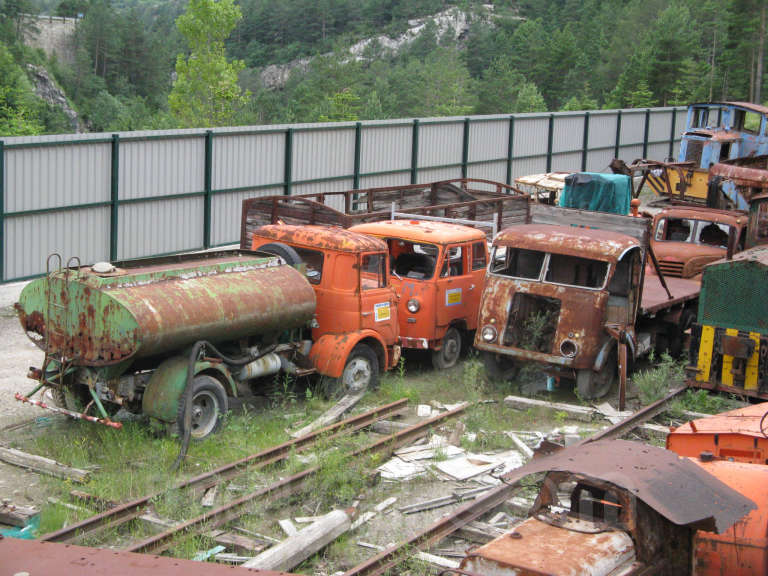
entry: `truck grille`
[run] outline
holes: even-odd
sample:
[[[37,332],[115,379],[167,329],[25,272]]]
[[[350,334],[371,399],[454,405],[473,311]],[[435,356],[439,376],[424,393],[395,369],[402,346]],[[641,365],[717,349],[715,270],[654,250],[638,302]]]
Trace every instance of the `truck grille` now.
[[[669,261],[665,261],[661,260],[663,261],[659,261],[659,267],[663,274],[666,276],[682,277],[684,267],[684,263],[680,262]]]
[[[513,298],[503,338],[503,345],[546,353],[552,353],[555,335],[559,321],[561,300],[541,296],[522,293],[516,293]]]

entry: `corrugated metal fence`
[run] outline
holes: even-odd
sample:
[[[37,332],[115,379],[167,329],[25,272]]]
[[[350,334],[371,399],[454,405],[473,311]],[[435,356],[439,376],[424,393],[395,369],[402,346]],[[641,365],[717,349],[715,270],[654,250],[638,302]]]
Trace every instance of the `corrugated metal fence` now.
[[[200,130],[186,130],[8,138],[0,141],[0,283],[25,279],[44,273],[47,254],[54,252],[79,257],[83,263],[131,258],[205,248],[238,241],[241,199],[257,195],[309,193],[433,181],[461,177],[482,178],[510,183],[516,176],[547,171],[604,171],[613,157],[663,159],[674,155],[685,120],[684,108],[645,109],[319,124],[312,124]]]

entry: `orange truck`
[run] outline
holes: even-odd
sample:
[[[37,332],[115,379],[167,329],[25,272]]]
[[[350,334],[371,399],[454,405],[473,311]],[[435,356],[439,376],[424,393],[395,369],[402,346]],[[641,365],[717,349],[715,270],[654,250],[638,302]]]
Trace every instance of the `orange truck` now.
[[[382,240],[343,229],[320,226],[278,225],[261,226],[251,231],[251,244],[254,249],[279,256],[288,264],[295,267],[305,267],[305,276],[314,289],[316,297],[316,306],[312,326],[312,347],[309,353],[309,359],[316,370],[330,379],[331,392],[358,392],[377,385],[380,372],[396,365],[400,357],[397,296],[389,281],[389,260],[386,243]]]
[[[477,312],[488,260],[488,251],[485,233],[470,227],[442,222],[418,220],[388,220],[382,222],[363,224],[352,227],[352,231],[380,238],[387,243],[391,266],[391,282],[400,299],[398,311],[400,330],[400,343],[403,348],[428,349],[432,351],[432,363],[437,370],[454,367],[460,356],[462,345],[471,342],[477,321]]]

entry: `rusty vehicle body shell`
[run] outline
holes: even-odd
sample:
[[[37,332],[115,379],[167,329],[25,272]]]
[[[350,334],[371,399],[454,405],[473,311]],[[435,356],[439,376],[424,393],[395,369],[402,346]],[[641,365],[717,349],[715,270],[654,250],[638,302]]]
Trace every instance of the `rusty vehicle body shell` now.
[[[390,280],[400,299],[398,310],[401,347],[440,350],[444,335],[451,326],[463,332],[476,330],[477,312],[488,260],[488,252],[485,234],[474,228],[450,223],[419,220],[387,220],[381,222],[362,224],[351,227],[351,231],[380,238],[387,242],[390,259]],[[432,272],[425,274],[418,270],[411,272],[411,264],[421,264],[415,259],[423,259],[432,264]],[[431,246],[435,256],[413,254],[413,244]],[[408,307],[415,301],[419,308],[413,313]],[[405,264],[398,275],[397,269],[401,262]],[[460,255],[451,259],[451,253]]]
[[[693,530],[700,529],[726,534],[756,508],[755,503],[739,489],[728,485],[692,461],[660,448],[622,440],[602,440],[566,448],[548,456],[537,458],[513,473],[515,477],[546,471],[539,493],[527,519],[513,527],[512,531],[468,553],[461,563],[461,570],[491,576],[538,576],[542,575],[575,576],[649,573],[667,575],[691,574],[694,563]],[[571,491],[568,503],[561,501],[559,494],[565,485]]]
[[[610,390],[617,362],[615,356],[624,356],[623,345],[635,359],[655,346],[682,346],[682,323],[689,323],[698,295],[699,283],[688,279],[672,278],[662,284],[662,277],[645,275],[645,264],[649,249],[649,219],[535,204],[529,206],[529,224],[509,227],[497,236],[480,308],[475,347],[484,352],[486,367],[502,373],[510,368],[506,359],[537,362],[549,374],[576,380],[579,391],[585,397],[600,396]],[[547,259],[536,277],[513,277],[496,271],[496,256],[502,248],[522,252],[545,253]],[[600,262],[607,268],[603,284],[590,286],[582,282],[565,282],[547,281],[546,275],[562,272],[558,267],[573,266],[575,277]],[[531,315],[548,316],[543,332],[553,335],[547,341],[530,346],[514,335],[520,326],[535,320]],[[627,364],[619,359],[619,377],[624,382]],[[507,331],[514,337],[506,338]]]
[[[525,221],[529,196],[511,186],[502,183],[479,179],[466,178],[427,183],[309,194],[271,196],[243,199],[242,209],[240,246],[248,250],[252,244],[250,236],[253,229],[264,225],[277,223],[337,226],[346,228],[359,224],[390,219],[393,206],[397,212],[412,214],[415,218],[421,215],[486,222],[494,221],[497,230]],[[489,228],[487,235],[490,242],[492,236]]]
[[[665,277],[675,277],[690,278],[698,276],[707,263],[726,257],[730,234],[734,234],[738,249],[744,247],[748,216],[745,212],[720,210],[702,207],[686,206],[671,206],[657,213],[653,219],[651,245]],[[670,238],[668,224],[669,220],[680,220],[693,221],[695,229],[690,230],[688,238],[680,240]],[[714,243],[707,243],[701,240],[701,231],[711,223],[728,227],[728,232],[721,231],[724,235],[724,242]]]
[[[340,377],[350,352],[359,343],[366,343],[377,353],[380,369],[389,369],[399,361],[397,294],[389,282],[389,267],[387,245],[382,239],[336,227],[304,225],[274,224],[251,229],[250,236],[253,250],[266,249],[267,244],[279,244],[290,247],[307,260],[308,277],[316,295],[317,303],[312,331],[313,346],[310,352],[310,358],[317,371],[332,377]],[[384,278],[367,279],[362,262],[367,258],[380,258]]]

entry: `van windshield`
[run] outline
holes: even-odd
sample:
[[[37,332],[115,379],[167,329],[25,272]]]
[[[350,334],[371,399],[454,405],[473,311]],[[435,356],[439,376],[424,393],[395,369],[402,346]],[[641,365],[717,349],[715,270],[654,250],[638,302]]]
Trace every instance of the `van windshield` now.
[[[608,262],[604,261],[560,254],[549,254],[541,251],[504,247],[494,247],[491,268],[491,273],[514,278],[542,281],[549,283],[596,289],[602,288],[605,284],[609,268]]]
[[[396,277],[418,280],[429,280],[434,276],[439,250],[438,245],[412,242],[400,239],[388,239],[392,271]]]

